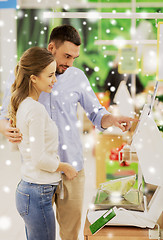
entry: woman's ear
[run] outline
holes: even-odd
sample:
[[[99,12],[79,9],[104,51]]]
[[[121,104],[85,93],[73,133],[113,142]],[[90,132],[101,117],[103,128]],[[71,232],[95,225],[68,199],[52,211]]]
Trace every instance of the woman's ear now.
[[[37,77],[35,75],[31,75],[30,78],[33,83],[36,83]]]

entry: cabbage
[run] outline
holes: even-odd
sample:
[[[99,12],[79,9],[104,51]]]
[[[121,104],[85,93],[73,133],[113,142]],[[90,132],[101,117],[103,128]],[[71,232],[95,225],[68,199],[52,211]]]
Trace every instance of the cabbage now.
[[[124,195],[130,190],[135,183],[136,179],[136,175],[133,175],[128,177],[116,179],[115,180],[111,180],[107,182],[100,184],[100,189],[108,193],[109,194],[116,193],[114,192],[120,193],[118,194],[122,196]]]

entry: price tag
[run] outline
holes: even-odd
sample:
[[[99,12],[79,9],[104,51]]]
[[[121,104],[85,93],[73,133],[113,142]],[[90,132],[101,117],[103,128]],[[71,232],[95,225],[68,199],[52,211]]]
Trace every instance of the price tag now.
[[[119,50],[119,54],[120,58],[118,68],[119,73],[123,74],[127,73],[129,74],[133,74],[138,73],[138,63],[137,52],[137,48],[135,47],[127,47],[123,48]]]
[[[157,81],[163,81],[163,22],[159,22],[158,24],[157,35],[157,63],[156,78]]]

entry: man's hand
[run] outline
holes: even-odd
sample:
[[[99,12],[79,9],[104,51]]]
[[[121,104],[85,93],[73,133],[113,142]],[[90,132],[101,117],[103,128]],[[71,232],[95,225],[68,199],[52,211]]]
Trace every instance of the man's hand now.
[[[135,122],[139,121],[136,119],[130,118],[132,117],[120,116],[114,116],[111,114],[107,114],[109,115],[105,115],[102,117],[101,124],[102,128],[107,128],[113,125],[120,128],[123,132],[128,131],[130,129],[131,125],[132,120],[133,121]]]
[[[19,129],[17,128],[15,128],[11,127],[11,121],[5,120],[7,119],[3,119],[1,120],[0,121],[0,126],[1,132],[10,142],[15,143],[20,143],[22,139],[22,134],[21,134]]]

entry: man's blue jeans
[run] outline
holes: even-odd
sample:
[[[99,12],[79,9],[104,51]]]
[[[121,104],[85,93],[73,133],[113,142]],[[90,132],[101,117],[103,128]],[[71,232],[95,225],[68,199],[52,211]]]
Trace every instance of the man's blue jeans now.
[[[26,232],[27,240],[55,240],[55,217],[52,205],[52,197],[56,191],[57,185],[51,185],[47,184],[43,185],[30,183],[25,181],[21,180],[17,187],[16,192],[16,206],[19,213],[23,219],[25,223]]]

